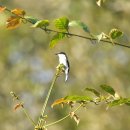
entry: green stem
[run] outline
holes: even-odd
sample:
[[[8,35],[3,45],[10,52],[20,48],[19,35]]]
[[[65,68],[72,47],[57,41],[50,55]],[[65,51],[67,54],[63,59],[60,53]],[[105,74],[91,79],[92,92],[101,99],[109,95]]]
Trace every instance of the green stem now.
[[[45,127],[48,127],[55,124],[60,122],[70,116],[70,114],[69,114],[64,117],[56,121],[49,124],[45,125]]]
[[[41,116],[43,118],[44,117],[44,113],[46,108],[46,106],[48,102],[48,100],[50,96],[52,89],[56,80],[58,76],[58,73],[57,75],[58,71],[57,73],[55,75],[49,90],[44,103],[43,106],[41,113],[41,115],[38,121],[38,124],[40,124],[41,120]]]
[[[35,122],[33,120],[29,115],[24,107],[22,107],[24,112],[26,116],[30,121],[30,123],[31,121],[33,125],[36,126]]]
[[[49,127],[49,126],[53,125],[62,121],[70,116],[70,112],[69,114],[62,118],[56,121],[49,124],[45,125],[45,127]],[[81,104],[72,112],[76,112],[83,104]]]
[[[19,103],[20,105],[21,103],[21,106],[23,110],[23,111],[26,116],[30,121],[30,123],[31,121],[34,126],[36,125],[32,118],[31,117],[27,112],[25,108],[24,107],[23,103],[22,102],[16,94],[12,91],[10,93],[13,98],[14,99],[18,101]]]

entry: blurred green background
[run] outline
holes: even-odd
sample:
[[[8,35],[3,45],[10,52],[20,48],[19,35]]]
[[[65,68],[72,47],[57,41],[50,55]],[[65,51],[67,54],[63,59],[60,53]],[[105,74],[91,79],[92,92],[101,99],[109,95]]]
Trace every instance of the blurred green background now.
[[[24,24],[14,30],[7,30],[5,26],[6,19],[11,15],[7,13],[1,13],[0,16],[0,130],[26,130],[33,129],[32,125],[28,121],[21,110],[14,111],[13,106],[14,104],[10,95],[10,91],[16,92],[24,102],[25,106],[35,120],[37,120],[41,110],[48,89],[51,83],[56,67],[58,64],[58,58],[54,55],[56,52],[63,51],[67,53],[69,58],[71,67],[69,79],[67,83],[64,83],[64,76],[60,77],[57,81],[48,104],[47,111],[48,117],[47,122],[55,121],[67,114],[69,107],[63,109],[59,106],[57,106],[52,109],[50,106],[54,100],[69,95],[74,94],[87,95],[88,93],[84,92],[84,87],[93,87],[100,90],[98,85],[107,84],[113,87],[118,93],[124,97],[130,97],[130,49],[105,43],[99,43],[93,46],[90,41],[84,39],[73,37],[60,42],[55,48],[49,49],[48,45],[53,34],[47,34],[39,29],[30,28],[31,24]],[[40,19],[47,19],[52,20],[66,15],[71,20],[80,20],[88,25],[92,33],[99,34],[102,32],[108,33],[111,28],[118,28],[125,32],[125,37],[120,40],[123,44],[128,44],[130,40],[130,31],[129,27],[130,23],[129,11],[130,12],[130,0],[107,0],[101,8],[97,6],[95,0],[37,0],[1,0],[0,4],[4,5],[11,9],[18,8],[24,9],[27,15],[30,15]],[[77,112],[81,120],[78,126],[76,124],[73,120],[67,119],[60,123],[50,127],[49,129],[58,130],[56,129],[63,130],[67,129],[72,130],[130,130],[130,107],[126,106],[114,107],[107,110],[104,104],[98,106],[92,105],[88,105],[87,109],[82,109]],[[73,29],[73,32],[77,34],[86,35],[79,27],[78,29]]]

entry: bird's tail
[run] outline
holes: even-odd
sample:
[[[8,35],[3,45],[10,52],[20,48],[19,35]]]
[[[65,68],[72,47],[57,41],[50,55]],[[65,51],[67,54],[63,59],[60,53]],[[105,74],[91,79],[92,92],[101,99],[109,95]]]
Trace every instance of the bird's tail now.
[[[65,72],[65,83],[68,79],[68,75],[69,77],[68,71],[67,69]]]

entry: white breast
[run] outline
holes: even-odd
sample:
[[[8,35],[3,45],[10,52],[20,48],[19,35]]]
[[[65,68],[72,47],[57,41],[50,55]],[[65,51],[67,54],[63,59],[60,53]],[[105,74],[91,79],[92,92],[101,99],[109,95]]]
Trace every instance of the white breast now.
[[[63,54],[58,54],[59,58],[59,63],[62,64],[63,64],[67,67],[68,67],[67,62],[66,56]]]

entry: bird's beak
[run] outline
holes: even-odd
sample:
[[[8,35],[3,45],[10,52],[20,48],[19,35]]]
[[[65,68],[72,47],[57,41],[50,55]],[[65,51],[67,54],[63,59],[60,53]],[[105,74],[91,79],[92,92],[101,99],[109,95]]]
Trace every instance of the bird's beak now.
[[[58,55],[58,53],[55,53],[55,55]]]

